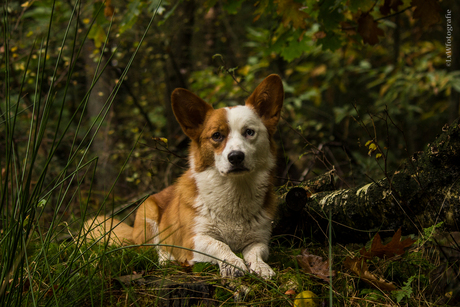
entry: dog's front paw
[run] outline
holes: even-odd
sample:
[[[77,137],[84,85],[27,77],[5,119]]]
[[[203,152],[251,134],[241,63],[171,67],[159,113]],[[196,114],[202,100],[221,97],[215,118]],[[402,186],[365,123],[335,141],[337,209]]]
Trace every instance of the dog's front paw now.
[[[243,260],[239,258],[234,258],[236,259],[228,260],[224,260],[224,262],[220,262],[220,271],[221,277],[226,278],[235,278],[243,276],[248,270],[247,269],[246,265]]]
[[[275,276],[275,272],[273,270],[269,265],[262,261],[258,261],[249,264],[249,268],[251,272],[256,274],[264,279],[270,279]]]

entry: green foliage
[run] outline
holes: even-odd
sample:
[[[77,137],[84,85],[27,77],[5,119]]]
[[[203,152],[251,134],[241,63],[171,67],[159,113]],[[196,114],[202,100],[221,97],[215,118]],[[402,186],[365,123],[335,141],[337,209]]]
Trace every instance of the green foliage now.
[[[431,242],[433,241],[433,237],[437,232],[437,230],[441,229],[441,228],[444,223],[445,222],[440,222],[437,224],[435,224],[430,227],[426,228],[423,229],[423,236],[418,239],[417,244],[421,245],[427,242]]]
[[[396,299],[397,303],[399,303],[405,298],[409,299],[413,293],[411,283],[412,285],[413,280],[418,277],[415,275],[409,278],[407,282],[405,282],[403,287],[401,287],[401,290],[395,291],[394,290],[393,294]]]

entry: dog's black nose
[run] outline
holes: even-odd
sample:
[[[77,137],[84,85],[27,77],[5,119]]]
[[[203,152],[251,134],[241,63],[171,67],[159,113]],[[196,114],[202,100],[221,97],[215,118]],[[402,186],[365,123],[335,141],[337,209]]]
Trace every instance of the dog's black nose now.
[[[245,154],[241,151],[233,151],[228,154],[228,159],[231,164],[236,166],[240,165],[243,161],[245,157]]]

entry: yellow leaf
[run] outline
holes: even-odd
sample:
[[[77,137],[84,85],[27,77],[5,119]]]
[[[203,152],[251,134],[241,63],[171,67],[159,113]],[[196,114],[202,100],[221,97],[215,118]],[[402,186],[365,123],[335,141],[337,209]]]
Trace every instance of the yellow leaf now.
[[[297,295],[294,301],[294,307],[316,307],[317,305],[315,301],[317,298],[316,294],[310,291],[303,291]]]
[[[366,142],[365,145],[367,148],[369,145],[369,144],[373,143],[373,140],[370,140]]]
[[[376,159],[378,159],[382,157],[382,155],[383,154],[379,153],[377,154],[376,155]]]
[[[152,139],[157,142],[159,142],[163,143],[163,147],[164,145],[167,149],[168,147],[168,139],[167,139],[163,137],[153,137]]]
[[[369,146],[369,150],[374,151],[377,149],[377,145],[375,143],[371,143]]]
[[[163,143],[168,144],[168,139],[163,137],[160,138],[160,139]]]
[[[248,65],[246,65],[242,67],[237,71],[241,74],[244,75],[248,75],[248,74],[250,70],[250,66]]]

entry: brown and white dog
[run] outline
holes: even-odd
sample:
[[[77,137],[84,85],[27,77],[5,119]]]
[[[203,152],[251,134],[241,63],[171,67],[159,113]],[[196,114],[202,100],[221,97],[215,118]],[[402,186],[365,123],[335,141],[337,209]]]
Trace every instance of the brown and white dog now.
[[[264,278],[272,278],[275,273],[265,262],[269,253],[268,245],[271,233],[272,221],[276,213],[276,201],[273,191],[273,176],[275,165],[275,146],[272,138],[279,120],[284,98],[283,83],[278,75],[269,75],[253,92],[243,106],[214,109],[199,97],[185,89],[176,89],[172,94],[172,106],[174,113],[184,132],[191,140],[189,158],[190,168],[179,178],[175,184],[148,198],[137,210],[134,228],[115,220],[102,217],[87,222],[87,226],[100,224],[105,227],[90,231],[89,235],[95,238],[107,233],[103,230],[111,230],[110,242],[121,244],[143,244],[148,243],[159,244],[158,252],[160,263],[175,260],[181,262],[210,262],[219,264],[221,275],[225,277],[236,277],[242,275],[249,270]],[[234,254],[239,252],[243,254],[244,260]]]

